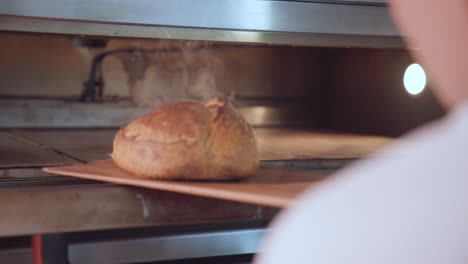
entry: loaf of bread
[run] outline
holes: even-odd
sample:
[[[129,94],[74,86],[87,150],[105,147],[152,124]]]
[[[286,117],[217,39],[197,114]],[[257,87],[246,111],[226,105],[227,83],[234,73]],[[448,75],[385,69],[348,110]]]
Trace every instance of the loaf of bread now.
[[[189,101],[178,101],[161,106],[134,120],[116,134],[113,144],[112,158],[119,167],[139,177],[159,179],[200,180],[229,180],[245,178],[254,174],[259,163],[257,145],[254,131],[232,105],[227,101],[216,96],[203,102]]]

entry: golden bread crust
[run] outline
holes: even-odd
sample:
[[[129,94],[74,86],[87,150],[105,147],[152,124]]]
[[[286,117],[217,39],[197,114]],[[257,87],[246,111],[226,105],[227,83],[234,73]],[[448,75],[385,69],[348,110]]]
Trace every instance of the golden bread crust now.
[[[137,176],[150,178],[167,179],[222,180],[244,178],[254,174],[259,162],[257,146],[254,131],[230,103],[218,97],[213,97],[201,103],[188,101],[180,101],[162,106],[136,119],[117,133],[114,139],[112,158],[119,167]]]

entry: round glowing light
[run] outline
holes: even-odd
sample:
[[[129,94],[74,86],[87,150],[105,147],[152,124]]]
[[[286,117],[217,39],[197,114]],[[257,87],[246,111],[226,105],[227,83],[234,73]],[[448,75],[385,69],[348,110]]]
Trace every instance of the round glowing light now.
[[[422,92],[424,89],[426,85],[426,75],[423,68],[418,64],[412,64],[410,65],[409,65],[404,74],[404,76],[403,80],[404,86],[407,92],[412,95],[416,95]]]

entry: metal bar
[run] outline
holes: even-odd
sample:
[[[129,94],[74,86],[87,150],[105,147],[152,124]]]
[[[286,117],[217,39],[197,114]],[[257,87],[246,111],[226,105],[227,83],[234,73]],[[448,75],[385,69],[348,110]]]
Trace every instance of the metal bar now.
[[[352,47],[375,48],[404,48],[404,45],[400,37],[394,36],[364,35],[340,34],[302,33],[278,32],[244,31],[197,28],[186,28],[155,26],[111,24],[90,23],[73,21],[65,21],[49,20],[19,17],[0,16],[0,31],[32,32],[37,33],[69,34],[114,37],[152,38],[161,39],[203,40],[210,41],[245,43],[258,43],[284,45],[328,47]]]
[[[82,0],[44,0],[39,4],[33,0],[5,0],[0,2],[0,14],[5,15],[64,20],[86,21],[90,22],[151,25],[198,28],[227,29],[254,31],[304,32],[313,33],[340,34],[374,35],[397,36],[398,32],[393,25],[386,8],[382,6],[374,6],[335,4],[308,2],[248,0],[204,0],[203,2],[191,0],[137,0],[133,1],[121,0],[102,0],[98,1]]]
[[[214,257],[247,254],[252,254],[257,252],[260,240],[266,231],[262,228],[252,228],[248,229],[211,231],[192,233],[175,234],[146,237],[115,239],[110,240],[87,242],[76,242],[68,243],[68,248],[65,241],[58,241],[55,237],[63,235],[47,235],[57,243],[52,246],[58,246],[62,255],[61,263],[67,263],[63,257],[63,252],[68,252],[68,259],[71,264],[88,263],[129,263],[183,259],[206,257]],[[0,250],[0,263],[13,263],[22,264],[31,263],[32,259],[32,253],[31,248],[13,248]],[[48,248],[51,257],[57,259],[57,251],[52,248]],[[45,257],[46,264],[50,260]]]
[[[0,0],[0,30],[94,35],[183,39],[303,45],[326,46],[362,46],[366,47],[381,46],[401,46],[399,34],[388,13],[386,6],[376,1],[358,1],[342,1],[336,2],[286,1],[238,0],[206,0],[202,2],[191,0],[156,1],[144,0],[129,1],[123,0],[102,0],[98,1],[80,0],[43,0],[39,6],[34,0]]]
[[[71,263],[100,263],[104,264],[109,263],[131,263],[196,258],[256,253],[261,238],[264,234],[264,229],[256,229],[234,230],[222,231],[159,236],[135,239],[118,240],[114,240],[91,242],[71,243],[69,247],[69,258]]]

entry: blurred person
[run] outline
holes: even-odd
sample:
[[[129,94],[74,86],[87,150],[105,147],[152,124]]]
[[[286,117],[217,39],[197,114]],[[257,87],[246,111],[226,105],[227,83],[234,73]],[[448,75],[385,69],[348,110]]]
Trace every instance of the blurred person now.
[[[416,61],[422,65],[430,77],[431,87],[448,112],[444,118],[416,130],[402,137],[398,142],[365,161],[359,162],[333,176],[319,187],[314,187],[302,194],[293,205],[281,212],[271,225],[255,260],[256,264],[297,263],[331,264],[346,263],[360,264],[367,263],[412,263],[430,264],[434,263],[455,264],[468,263],[468,86],[468,1],[454,0],[449,1],[431,0],[391,0],[388,5],[394,20]]]

